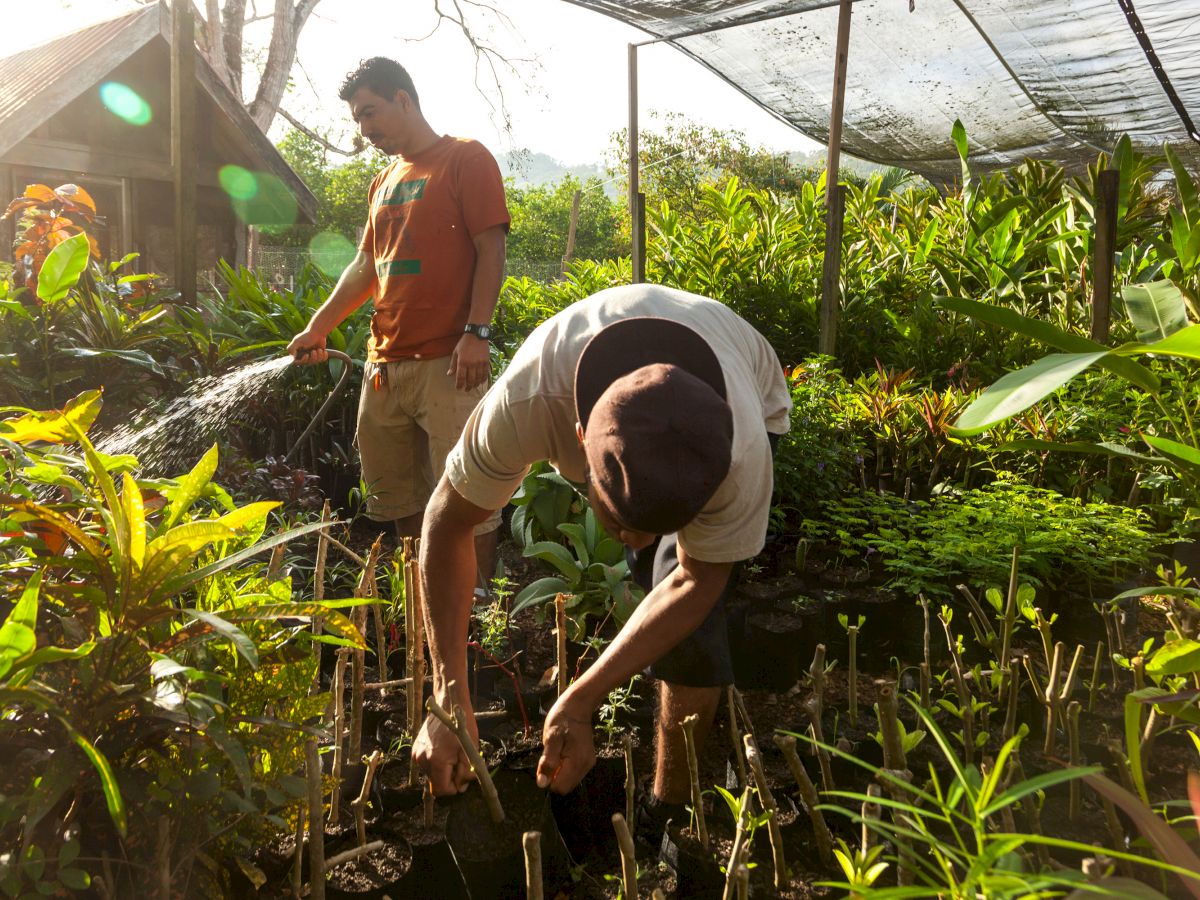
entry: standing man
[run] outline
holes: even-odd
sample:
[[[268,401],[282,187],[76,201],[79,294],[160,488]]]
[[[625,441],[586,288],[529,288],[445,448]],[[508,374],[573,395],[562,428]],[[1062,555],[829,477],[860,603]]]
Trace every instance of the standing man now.
[[[582,779],[594,761],[592,716],[609,692],[649,666],[660,683],[656,733],[656,769],[650,812],[681,809],[690,792],[681,721],[690,714],[699,716],[698,738],[704,740],[732,668],[722,605],[737,562],[756,556],[764,544],[773,486],[771,436],[787,432],[791,402],[780,363],[766,339],[722,303],[662,286],[634,285],[609,289],[568,307],[536,328],[468,422],[426,511],[421,559],[435,696],[446,709],[454,702],[470,712],[465,648],[475,564],[471,530],[506,504],[533,462],[548,458],[567,479],[582,485],[601,525],[641,558],[634,569],[652,568],[651,589],[605,652],[559,699],[545,720],[538,783],[566,793]],[[472,775],[452,733],[430,716],[417,737],[413,752],[430,777],[435,794],[464,790]]]
[[[500,171],[492,155],[477,141],[437,134],[424,118],[412,79],[401,64],[376,56],[348,75],[339,92],[364,137],[385,154],[396,157],[370,184],[367,224],[355,258],[345,270],[331,294],[287,350],[304,364],[324,362],[326,336],[357,308],[373,297],[375,306],[358,415],[357,438],[364,480],[370,489],[368,516],[379,521],[394,521],[398,537],[420,535],[423,510],[468,417],[486,390],[490,371],[490,324],[502,283],[509,218]],[[491,576],[499,511],[476,524],[483,587]]]

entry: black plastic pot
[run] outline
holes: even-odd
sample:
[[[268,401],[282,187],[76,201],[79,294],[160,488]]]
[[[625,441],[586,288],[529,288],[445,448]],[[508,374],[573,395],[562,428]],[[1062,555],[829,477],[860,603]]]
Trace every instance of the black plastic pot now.
[[[659,860],[665,863],[675,872],[677,884],[676,896],[689,898],[706,895],[710,892],[720,892],[724,885],[724,877],[713,854],[703,848],[695,838],[672,825],[664,831]]]
[[[811,658],[818,640],[816,616],[803,617],[789,613],[768,610],[749,613],[746,618],[743,651],[735,669],[735,680],[741,688],[767,690],[782,693],[794,686]]]
[[[404,869],[395,877],[371,877],[364,879],[361,886],[349,887],[340,887],[327,881],[324,889],[327,900],[382,900],[386,897],[405,897],[410,895],[405,891],[411,874],[412,853],[408,842],[398,835],[389,835],[384,838],[389,843],[387,849],[391,855],[401,857],[400,866]],[[354,846],[354,840],[333,841],[327,852],[331,855]],[[365,859],[349,862],[342,865],[362,867],[370,864],[371,857],[378,855],[377,851]]]
[[[611,848],[613,841],[612,814],[619,812],[624,813],[625,801],[625,765],[623,757],[598,757],[594,767],[575,790],[566,795],[550,794],[551,808],[560,833],[572,858],[578,862],[597,848]]]
[[[446,832],[450,848],[472,900],[505,900],[525,895],[525,870],[522,835],[530,830],[542,833],[543,884],[547,896],[554,896],[559,889],[570,886],[570,858],[554,820],[546,792],[538,789],[531,774],[501,770],[496,777],[496,787],[506,814],[505,822],[497,824],[492,822],[480,791],[474,787],[461,797],[450,811]]]

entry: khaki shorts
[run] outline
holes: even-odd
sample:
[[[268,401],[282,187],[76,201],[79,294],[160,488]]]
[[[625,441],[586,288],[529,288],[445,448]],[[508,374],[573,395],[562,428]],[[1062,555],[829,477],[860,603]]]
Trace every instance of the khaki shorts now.
[[[457,390],[453,376],[446,375],[450,357],[432,359],[413,359],[365,366],[358,415],[356,439],[360,455],[363,480],[368,490],[368,516],[383,522],[422,513],[445,467],[446,457],[458,439],[469,416],[488,388],[485,383],[469,391]],[[476,533],[492,532],[499,524],[501,511],[497,511],[476,529]],[[380,369],[382,377],[377,386],[375,375]]]

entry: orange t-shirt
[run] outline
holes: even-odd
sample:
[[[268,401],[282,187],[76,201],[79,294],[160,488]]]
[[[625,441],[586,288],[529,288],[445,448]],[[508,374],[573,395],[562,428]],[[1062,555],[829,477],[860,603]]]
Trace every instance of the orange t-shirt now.
[[[377,286],[368,357],[374,363],[415,357],[432,358],[451,354],[468,320],[476,255],[473,238],[487,229],[509,223],[502,178],[496,161],[483,145],[473,140],[443,136],[435,145],[411,158],[399,157],[377,175],[370,186],[368,223],[359,247],[374,259]]]

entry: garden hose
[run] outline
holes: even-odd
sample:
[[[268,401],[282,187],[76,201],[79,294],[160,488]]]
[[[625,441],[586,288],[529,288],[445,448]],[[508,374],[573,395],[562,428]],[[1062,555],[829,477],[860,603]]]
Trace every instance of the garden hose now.
[[[300,436],[294,443],[284,458],[286,462],[290,462],[296,453],[313,431],[320,425],[333,402],[342,391],[350,374],[353,361],[349,355],[337,350],[328,349],[326,351],[331,360],[336,359],[344,363],[343,370],[334,387]]]

